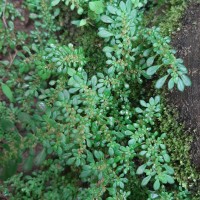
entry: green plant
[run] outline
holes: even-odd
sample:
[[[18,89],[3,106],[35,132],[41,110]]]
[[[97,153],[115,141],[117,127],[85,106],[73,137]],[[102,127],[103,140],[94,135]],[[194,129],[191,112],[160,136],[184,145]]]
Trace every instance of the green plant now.
[[[10,3],[6,2],[8,1],[2,0],[2,2],[0,10],[0,19],[1,17],[0,24],[0,38],[1,40],[0,45],[1,53],[4,55],[6,55],[9,48],[12,51],[16,51],[16,46],[22,43],[23,45],[26,38],[27,37],[25,33],[20,32],[16,33],[14,31],[14,23],[13,23],[15,19],[19,19],[19,20],[23,21],[24,19],[19,11],[15,9],[12,3]],[[12,56],[10,55],[9,55],[10,57]]]
[[[17,52],[15,60],[11,62],[3,61],[1,70],[8,73],[0,74],[2,92],[6,100],[0,108],[0,123],[4,124],[1,134],[0,141],[3,146],[2,156],[4,160],[0,172],[5,181],[0,190],[3,196],[12,199],[109,199],[133,199],[135,194],[144,191],[139,198],[152,199],[186,199],[190,197],[187,186],[183,185],[181,179],[174,172],[171,156],[171,149],[166,141],[170,131],[163,126],[164,120],[162,116],[166,109],[159,95],[148,96],[147,86],[151,84],[151,77],[157,72],[159,77],[156,83],[157,88],[161,88],[169,76],[168,86],[171,90],[176,83],[179,90],[183,91],[185,86],[191,85],[187,72],[181,60],[176,58],[169,44],[169,38],[163,38],[156,27],[146,28],[143,24],[143,7],[148,1],[122,1],[102,2],[98,1],[88,2],[64,2],[71,5],[71,9],[77,8],[79,14],[85,12],[89,17],[92,10],[102,21],[94,20],[95,27],[99,27],[98,36],[98,44],[105,55],[100,55],[99,60],[89,58],[95,50],[85,50],[86,46],[80,47],[74,42],[67,43],[64,36],[56,35],[65,31],[65,26],[58,25],[61,10],[54,16],[53,11],[61,1],[52,1],[48,7],[48,1],[43,0],[33,2],[27,1],[26,4],[35,20],[35,28],[28,37],[29,41]],[[89,39],[88,44],[93,44],[96,40],[87,36],[85,40]],[[16,159],[13,171],[7,167]],[[101,66],[95,69],[90,69],[92,65]],[[82,4],[85,9],[80,11]],[[82,39],[81,43],[87,42]],[[100,38],[105,39],[100,42]],[[154,89],[154,94],[158,91]],[[10,104],[10,108],[5,107]]]
[[[73,10],[76,8],[77,9],[77,13],[81,15],[83,12],[84,11],[83,6],[88,3],[88,0],[73,0],[75,1],[69,0],[62,0],[63,3],[64,2],[66,6],[69,6],[70,4],[70,9]],[[61,2],[61,0],[53,0],[51,3],[52,6],[56,6],[57,5]]]

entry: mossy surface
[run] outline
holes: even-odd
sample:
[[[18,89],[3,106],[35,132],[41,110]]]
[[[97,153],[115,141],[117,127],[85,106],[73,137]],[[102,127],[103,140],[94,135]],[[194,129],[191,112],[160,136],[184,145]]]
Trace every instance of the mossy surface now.
[[[175,33],[179,28],[181,26],[181,22],[180,21],[188,4],[191,1],[185,0],[171,0],[169,1],[159,1],[159,2],[156,6],[152,6],[150,10],[145,13],[146,19],[145,23],[148,25],[153,26],[159,26],[162,34],[165,36],[168,36]]]

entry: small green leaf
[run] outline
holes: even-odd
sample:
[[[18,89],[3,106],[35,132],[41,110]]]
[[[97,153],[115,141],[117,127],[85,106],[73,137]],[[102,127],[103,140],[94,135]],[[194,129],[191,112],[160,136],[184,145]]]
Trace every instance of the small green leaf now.
[[[151,178],[150,174],[149,176],[145,177],[142,181],[141,185],[144,186],[146,186],[150,180]]]
[[[76,83],[80,84],[83,83],[83,80],[80,78],[81,77],[75,74],[73,77],[73,79],[74,79]]]
[[[169,176],[171,175],[166,175],[167,182],[170,184],[174,184],[174,180],[173,177]]]
[[[143,113],[143,110],[140,108],[138,107],[134,110],[138,113]]]
[[[166,162],[170,162],[170,156],[168,154],[164,154],[163,157]]]
[[[165,168],[168,174],[174,174],[174,169],[171,167],[167,165],[164,165]]]
[[[113,21],[113,19],[105,15],[104,14],[101,18],[101,20],[105,23],[112,23]]]
[[[115,120],[115,118],[113,117],[109,117],[108,120],[108,122],[110,126],[114,126]]]
[[[93,87],[96,86],[97,82],[97,77],[95,76],[93,76],[91,80],[92,85]]]
[[[73,94],[79,90],[81,88],[70,88],[69,91],[69,93]]]
[[[164,184],[168,183],[167,182],[167,179],[166,174],[160,174],[159,176],[159,180]]]
[[[160,67],[160,65],[155,65],[157,66],[152,66],[148,68],[146,74],[147,72],[147,75],[151,76],[155,74]]]
[[[84,178],[88,176],[91,172],[91,170],[85,170],[87,171],[82,171],[80,175],[81,178]]]
[[[109,5],[108,7],[107,5],[107,10],[112,14],[116,14],[116,10],[118,10],[114,7]]]
[[[79,7],[77,11],[77,12],[80,16],[83,12],[84,11],[83,8]]]
[[[7,85],[3,83],[1,85],[2,90],[5,95],[10,101],[11,102],[12,102],[14,98],[13,97],[12,91],[11,90],[8,85]]]
[[[86,19],[83,19],[79,20],[73,20],[71,23],[79,27],[83,26],[87,24],[87,20]]]
[[[100,37],[105,38],[113,36],[113,34],[103,29],[104,30],[100,30],[98,34]]]
[[[114,73],[115,69],[113,66],[108,69],[108,74],[111,75]]]
[[[38,48],[37,48],[36,44],[33,43],[32,46],[31,46],[33,51],[38,52]]]
[[[104,5],[102,1],[91,1],[90,3],[89,1],[89,6],[90,10],[97,14],[99,14],[103,13],[104,9]]]
[[[95,150],[94,152],[94,156],[98,159],[100,159],[100,157],[101,157],[99,152]]]
[[[29,16],[29,18],[35,20],[37,17],[38,19],[38,15],[34,13],[30,13]]]
[[[143,156],[148,152],[146,151],[141,151],[139,154],[139,155]]]
[[[136,139],[130,139],[128,142],[128,144],[129,146],[134,145],[136,141],[134,140]]]
[[[113,156],[114,154],[114,152],[113,148],[109,147],[109,148],[108,152],[110,156]]]
[[[178,66],[179,71],[183,72],[184,73],[188,73],[188,71],[186,67],[184,65],[180,64]]]
[[[143,100],[140,100],[140,104],[145,107],[147,107],[147,103]]]
[[[122,11],[125,12],[126,12],[126,4],[122,1],[121,1],[119,6]]]
[[[87,20],[86,19],[82,19],[81,21],[80,19],[80,24],[79,25],[80,27],[86,25],[87,24]]]
[[[148,67],[152,66],[152,65],[154,62],[155,57],[153,56],[151,57],[149,57],[146,62],[146,63]]]
[[[144,171],[146,168],[146,164],[142,164],[144,165],[139,166],[136,172],[136,174],[140,175],[144,173]]]
[[[54,0],[51,2],[51,6],[55,6],[61,1],[59,0]]]
[[[153,188],[155,189],[153,190],[158,190],[160,187],[160,181],[157,179],[154,183]]]
[[[156,86],[154,86],[158,89],[162,88],[162,86],[163,86],[165,82],[168,77],[168,75],[165,75],[165,76],[161,78],[156,82]]]
[[[30,155],[29,155],[27,159],[25,160],[23,168],[25,171],[28,171],[32,169],[33,165],[34,156]]]
[[[37,166],[41,165],[44,160],[45,160],[46,156],[46,151],[44,147],[43,150],[37,155],[35,159],[35,163]]]
[[[168,83],[168,89],[171,90],[174,86],[174,82],[173,78],[171,78]]]
[[[163,144],[160,144],[161,149],[165,150],[166,148],[167,147]]]
[[[103,50],[105,53],[109,53],[113,52],[114,48],[112,47],[107,46],[103,48]]]
[[[28,53],[31,54],[31,52],[28,46],[23,46],[23,50]]]
[[[183,82],[179,77],[177,85],[179,91],[184,91],[185,86],[184,86]]]
[[[49,85],[53,86],[54,84],[55,86],[56,82],[55,80],[51,80],[49,83]]]
[[[158,104],[160,101],[160,96],[158,94],[155,98],[155,104]]]
[[[72,68],[68,68],[67,72],[69,76],[70,75],[71,76],[75,75],[76,71]]]
[[[128,124],[127,127],[127,129],[132,131],[135,130],[135,127],[132,125]],[[130,133],[134,134],[132,132]],[[126,131],[125,130],[125,132],[126,132]]]
[[[154,98],[151,97],[149,101],[150,105],[155,105],[155,101]]]
[[[129,131],[131,130],[127,130],[123,133],[126,133],[124,134],[128,136],[133,135],[133,132]]]
[[[189,77],[188,76],[183,74],[181,77],[182,80],[185,86],[191,86],[192,84],[192,83]]]
[[[66,163],[67,165],[71,165],[75,162],[75,158],[73,157],[71,158],[69,158]]]
[[[143,54],[144,57],[148,57],[151,51],[151,49],[148,49],[144,51]]]

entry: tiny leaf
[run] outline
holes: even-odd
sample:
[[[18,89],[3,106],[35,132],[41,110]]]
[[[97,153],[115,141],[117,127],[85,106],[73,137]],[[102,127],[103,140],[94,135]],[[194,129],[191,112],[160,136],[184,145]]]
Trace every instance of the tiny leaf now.
[[[153,57],[149,57],[146,62],[146,63],[148,67],[152,66],[152,65],[154,62],[155,57],[151,56]]]
[[[185,86],[191,86],[192,84],[190,78],[186,75],[183,74],[181,77],[183,82]]]
[[[46,156],[46,152],[45,148],[36,156],[35,160],[35,164],[38,166],[41,165],[44,160],[45,160]]]
[[[170,184],[173,184],[174,182],[174,180],[172,176],[168,175],[166,175],[167,182]]]
[[[155,65],[157,66],[151,66],[149,69],[148,67],[146,74],[147,72],[147,75],[151,76],[155,74],[160,67],[160,65]]]
[[[104,5],[102,1],[91,1],[90,3],[89,1],[89,6],[90,10],[96,13],[96,14],[100,14],[103,13],[104,9]]]
[[[164,154],[163,157],[166,162],[170,162],[170,158],[168,154]]]
[[[53,0],[51,3],[52,6],[56,6],[60,1],[61,0]]]
[[[173,78],[171,78],[168,83],[168,89],[171,90],[174,86],[174,82]]]
[[[100,37],[105,38],[113,36],[113,34],[103,29],[104,30],[100,30],[98,34]]]
[[[183,82],[179,77],[177,85],[179,91],[184,91],[185,86],[184,86]]]
[[[153,190],[158,190],[160,187],[160,182],[158,178],[154,183],[153,188],[155,189]]]
[[[114,152],[113,148],[109,147],[109,148],[108,152],[110,156],[113,156],[114,154]]]
[[[142,181],[141,185],[144,186],[146,186],[150,180],[151,178],[150,174],[149,176],[145,177]]]
[[[139,166],[136,172],[136,174],[140,175],[143,174],[146,167],[146,164],[142,164],[144,165]]]
[[[165,76],[161,78],[156,82],[156,86],[154,86],[158,89],[162,88],[162,86],[163,86],[165,82],[168,77],[168,75],[165,75]]]
[[[101,18],[101,20],[105,23],[112,23],[113,21],[113,19],[105,15],[104,14]]]
[[[12,102],[13,100],[13,95],[11,90],[8,85],[7,85],[3,83],[2,83],[1,87],[3,92],[8,99]]]

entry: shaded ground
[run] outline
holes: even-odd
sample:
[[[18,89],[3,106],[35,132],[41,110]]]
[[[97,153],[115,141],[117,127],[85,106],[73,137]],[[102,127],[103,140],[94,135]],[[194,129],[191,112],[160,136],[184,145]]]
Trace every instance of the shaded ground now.
[[[194,134],[194,141],[191,148],[192,154],[192,160],[196,167],[200,169],[200,3],[195,3],[190,6],[186,11],[185,15],[183,18],[183,25],[180,31],[176,35],[173,39],[172,43],[174,47],[177,51],[178,56],[182,58],[185,64],[189,70],[189,74],[193,84],[192,87],[188,88],[182,93],[178,92],[174,92],[170,94],[170,98],[175,106],[177,107],[180,112],[181,120],[185,121],[186,128],[191,128],[195,129]]]

